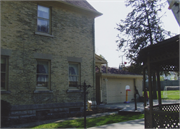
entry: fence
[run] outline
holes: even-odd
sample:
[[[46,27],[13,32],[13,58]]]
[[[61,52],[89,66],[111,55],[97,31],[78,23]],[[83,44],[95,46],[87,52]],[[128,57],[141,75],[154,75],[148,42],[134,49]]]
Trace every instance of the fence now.
[[[161,90],[164,90],[164,87],[167,86],[179,86],[179,80],[167,80],[159,82],[161,83]],[[148,82],[146,82],[146,86],[148,90],[149,89],[148,84]],[[156,87],[157,89],[155,90],[158,90],[158,87]],[[144,90],[144,89],[143,88],[143,90]]]

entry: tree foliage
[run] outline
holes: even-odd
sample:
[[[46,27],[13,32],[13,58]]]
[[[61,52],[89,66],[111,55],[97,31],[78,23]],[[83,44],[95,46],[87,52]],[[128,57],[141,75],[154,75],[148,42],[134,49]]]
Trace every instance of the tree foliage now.
[[[126,70],[131,73],[136,74],[143,74],[142,71],[142,66],[135,63],[131,63],[131,65],[124,68]]]
[[[126,0],[126,7],[131,7],[132,11],[128,14],[125,20],[121,20],[116,29],[119,31],[117,43],[118,43],[118,47],[121,51],[123,48],[123,53],[124,51],[126,56],[130,61],[132,63],[136,63],[137,59],[137,55],[140,50],[148,46],[159,42],[164,40],[166,36],[170,35],[170,33],[166,31],[161,27],[161,23],[160,18],[162,17],[158,17],[158,12],[161,12],[161,8],[165,6],[165,2],[163,2],[160,0]]]

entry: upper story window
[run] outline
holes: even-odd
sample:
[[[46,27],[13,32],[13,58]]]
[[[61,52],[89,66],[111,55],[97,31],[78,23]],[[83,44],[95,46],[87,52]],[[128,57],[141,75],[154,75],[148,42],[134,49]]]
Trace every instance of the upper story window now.
[[[44,6],[38,5],[37,16],[37,31],[40,32],[46,33],[50,33],[50,8]]]

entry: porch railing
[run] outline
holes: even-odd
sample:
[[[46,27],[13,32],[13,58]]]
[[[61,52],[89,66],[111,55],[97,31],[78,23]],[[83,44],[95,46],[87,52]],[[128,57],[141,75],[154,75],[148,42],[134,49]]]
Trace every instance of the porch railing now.
[[[149,122],[151,121],[149,115],[150,117],[150,111],[149,106],[145,107],[145,128],[180,128],[179,114],[180,108],[180,104],[161,104],[163,105],[159,105],[153,106],[152,115],[152,123]]]

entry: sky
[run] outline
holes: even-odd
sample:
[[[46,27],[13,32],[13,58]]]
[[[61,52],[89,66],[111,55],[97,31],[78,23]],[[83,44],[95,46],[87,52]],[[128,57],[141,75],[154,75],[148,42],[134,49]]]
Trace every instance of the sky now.
[[[100,55],[100,54],[107,60],[108,64],[109,67],[113,67],[118,68],[122,61],[125,62],[129,62],[120,50],[118,51],[117,43],[116,42],[118,33],[120,33],[114,28],[117,28],[117,24],[120,23],[120,20],[125,20],[126,17],[129,12],[131,12],[131,8],[130,7],[126,7],[125,4],[124,0],[87,0],[97,11],[104,14],[100,16],[95,18],[95,50],[96,54]],[[163,21],[162,27],[166,30],[171,32],[172,33],[179,34],[180,32],[180,28],[171,10],[168,9],[168,3],[165,8],[164,7],[163,12],[167,12],[166,13],[164,17],[162,17],[162,23]],[[127,63],[126,66],[130,65],[131,64]]]

